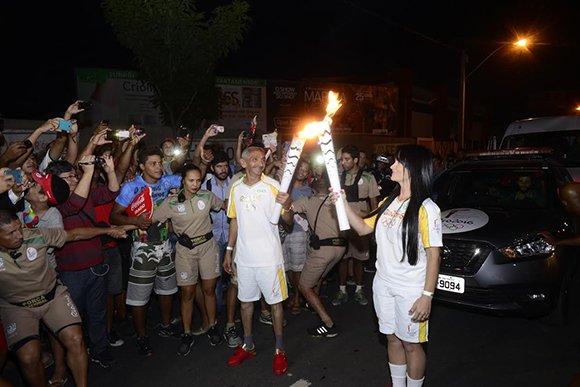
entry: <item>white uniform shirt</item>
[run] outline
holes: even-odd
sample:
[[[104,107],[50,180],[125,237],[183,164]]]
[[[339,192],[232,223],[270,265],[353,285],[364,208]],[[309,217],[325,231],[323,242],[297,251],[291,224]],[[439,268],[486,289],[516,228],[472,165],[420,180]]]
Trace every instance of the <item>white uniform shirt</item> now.
[[[408,263],[407,257],[401,261],[404,253],[402,242],[402,222],[409,203],[408,200],[401,202],[396,198],[381,215],[376,225],[375,235],[377,243],[377,250],[376,275],[382,280],[386,281],[389,285],[404,288],[424,288],[425,282],[427,257],[425,249],[431,247],[442,247],[442,240],[441,216],[439,207],[430,199],[425,199],[419,211],[419,224],[418,253],[417,263],[413,266]],[[374,227],[375,216],[364,220],[370,227]]]
[[[236,218],[238,223],[238,233],[236,243],[234,262],[239,266],[254,267],[263,267],[277,265],[283,263],[281,244],[277,225],[270,222],[270,218],[275,206],[275,199],[279,190],[279,182],[262,174],[261,180],[252,186],[245,185],[243,178],[232,184],[228,205],[227,214],[229,218]]]

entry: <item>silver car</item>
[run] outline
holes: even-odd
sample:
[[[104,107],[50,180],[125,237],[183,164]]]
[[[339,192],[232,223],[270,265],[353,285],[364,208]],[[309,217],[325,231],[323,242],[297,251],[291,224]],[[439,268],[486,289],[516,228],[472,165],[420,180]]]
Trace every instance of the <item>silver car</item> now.
[[[495,151],[471,156],[464,161],[457,164],[438,178],[434,186],[434,197],[442,211],[443,241],[442,258],[435,300],[462,307],[501,314],[523,314],[529,316],[544,315],[551,311],[558,302],[568,261],[575,250],[549,244],[538,233],[547,230],[562,238],[572,233],[569,220],[557,196],[557,187],[572,180],[565,168],[540,152],[524,151]]]

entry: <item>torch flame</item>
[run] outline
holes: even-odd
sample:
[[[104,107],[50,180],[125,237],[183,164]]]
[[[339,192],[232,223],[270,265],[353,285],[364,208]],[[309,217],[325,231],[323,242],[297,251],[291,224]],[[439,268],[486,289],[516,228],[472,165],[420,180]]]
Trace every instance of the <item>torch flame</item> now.
[[[302,131],[298,134],[300,138],[307,139],[313,138],[318,136],[323,133],[325,129],[331,125],[332,121],[332,116],[339,110],[342,105],[341,100],[338,99],[338,94],[332,91],[329,91],[328,98],[328,103],[326,109],[326,115],[322,121],[312,122],[306,124]]]
[[[330,120],[330,119],[342,105],[341,100],[338,99],[338,94],[332,91],[329,91],[328,97],[329,101],[326,108],[326,115],[325,120]]]

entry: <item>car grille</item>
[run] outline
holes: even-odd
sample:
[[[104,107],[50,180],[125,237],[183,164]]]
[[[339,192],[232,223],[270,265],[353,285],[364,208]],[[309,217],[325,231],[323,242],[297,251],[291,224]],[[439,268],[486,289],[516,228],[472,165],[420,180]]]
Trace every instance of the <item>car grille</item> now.
[[[502,291],[498,289],[492,289],[472,288],[468,287],[463,294],[454,293],[437,290],[436,294],[436,298],[440,300],[455,303],[461,303],[478,305],[483,306],[491,306],[499,304],[504,304],[513,303],[514,299],[509,297]]]
[[[475,274],[479,269],[494,247],[486,243],[480,242],[470,241],[452,240],[446,239],[442,250],[441,273],[470,275]]]

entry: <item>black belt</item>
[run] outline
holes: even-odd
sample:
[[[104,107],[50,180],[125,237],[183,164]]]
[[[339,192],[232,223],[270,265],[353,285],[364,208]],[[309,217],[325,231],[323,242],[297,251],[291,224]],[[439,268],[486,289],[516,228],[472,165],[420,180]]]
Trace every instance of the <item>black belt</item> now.
[[[338,238],[329,238],[323,239],[319,241],[319,246],[335,246],[339,247],[343,246],[347,246],[347,240],[344,238],[336,237]]]
[[[30,299],[22,302],[15,303],[11,303],[12,305],[30,308],[34,308],[39,307],[45,304],[54,299],[56,289],[59,284],[55,284],[54,288],[46,294],[36,297]]]
[[[207,233],[208,234],[198,236],[191,238],[189,237],[185,234],[181,234],[178,238],[178,242],[183,246],[189,249],[192,249],[207,242],[213,238],[213,232],[211,231]]]

